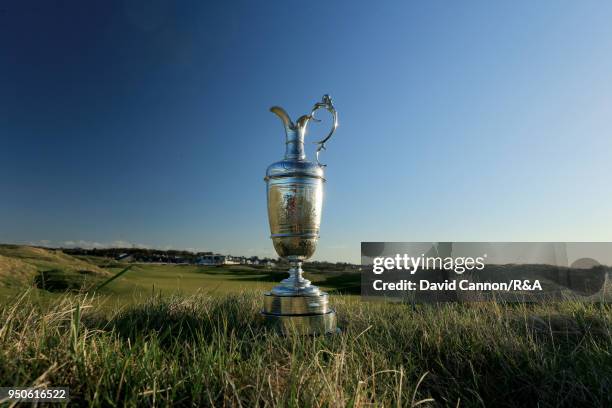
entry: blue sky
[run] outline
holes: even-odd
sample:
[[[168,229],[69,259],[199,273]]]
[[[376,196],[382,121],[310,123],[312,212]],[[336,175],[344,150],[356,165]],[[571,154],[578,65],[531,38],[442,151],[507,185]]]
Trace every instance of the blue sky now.
[[[340,126],[321,160],[328,164],[321,240],[314,259],[359,261],[360,241],[612,241],[610,174],[612,170],[612,3],[583,1],[453,2],[431,1],[357,2],[187,2],[155,1],[145,7],[142,2],[13,2],[0,6],[0,242],[101,245],[119,242],[163,248],[186,248],[236,254],[273,255],[265,207],[265,168],[284,154],[284,134],[280,122],[267,108],[280,104],[294,117],[306,113],[324,92],[332,95],[340,115]],[[327,130],[313,125],[310,141]]]

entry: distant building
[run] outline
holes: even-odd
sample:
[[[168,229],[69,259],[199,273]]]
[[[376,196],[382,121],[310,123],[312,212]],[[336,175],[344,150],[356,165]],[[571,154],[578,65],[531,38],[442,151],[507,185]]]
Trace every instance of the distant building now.
[[[200,265],[216,265],[214,266],[223,265],[231,265],[240,263],[239,257],[233,257],[230,255],[211,254],[209,255],[204,255],[199,257],[196,263]]]
[[[130,262],[134,260],[134,256],[132,254],[124,253],[120,253],[116,258],[117,261],[128,262]]]
[[[268,259],[264,259],[266,260],[260,261],[259,265],[263,265],[267,267],[275,267],[276,265],[277,264],[273,261]]]

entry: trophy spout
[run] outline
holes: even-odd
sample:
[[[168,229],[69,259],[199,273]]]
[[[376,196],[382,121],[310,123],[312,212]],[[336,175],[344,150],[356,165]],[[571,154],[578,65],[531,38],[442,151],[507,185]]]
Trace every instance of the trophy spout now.
[[[302,118],[299,119],[297,127],[292,121],[287,113],[283,108],[277,106],[271,107],[270,111],[276,114],[281,120],[284,126],[286,137],[286,146],[285,159],[292,160],[290,159],[305,160],[304,141],[305,128],[301,124]]]
[[[283,123],[283,125],[287,134],[291,131],[295,131],[296,127],[287,113],[282,107],[276,106],[274,106],[270,108],[270,111],[274,113],[280,118]]]

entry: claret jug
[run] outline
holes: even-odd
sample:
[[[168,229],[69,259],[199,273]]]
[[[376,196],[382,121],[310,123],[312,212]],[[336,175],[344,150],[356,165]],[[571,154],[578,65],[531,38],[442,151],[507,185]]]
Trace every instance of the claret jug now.
[[[329,95],[324,95],[321,101],[316,103],[309,114],[302,116],[294,123],[283,108],[276,106],[269,109],[280,118],[284,126],[286,137],[285,141],[286,149],[284,158],[268,167],[265,178],[267,186],[267,208],[272,242],[278,255],[290,264],[289,277],[264,295],[264,309],[262,313],[266,321],[284,333],[295,331],[304,334],[332,333],[336,331],[336,313],[328,304],[328,295],[302,276],[302,262],[310,258],[315,252],[319,234],[323,201],[324,165],[319,162],[319,155],[338,127],[338,116]],[[332,128],[325,138],[317,142],[316,161],[307,160],[304,149],[305,138],[308,124],[312,121],[318,121],[314,114],[320,109],[324,109],[332,115]]]

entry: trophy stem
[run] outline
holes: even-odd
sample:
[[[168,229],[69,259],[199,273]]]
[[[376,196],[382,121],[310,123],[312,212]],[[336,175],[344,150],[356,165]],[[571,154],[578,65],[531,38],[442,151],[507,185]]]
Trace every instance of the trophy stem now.
[[[302,286],[309,286],[311,281],[306,280],[303,276],[302,261],[290,261],[291,267],[289,271],[290,277],[289,279],[293,281],[295,289],[299,289],[301,285]]]
[[[272,294],[279,296],[297,296],[301,295],[308,296],[319,295],[320,291],[318,287],[311,285],[311,281],[303,277],[302,261],[294,260],[290,260],[289,277],[281,281],[281,284],[272,289]]]

